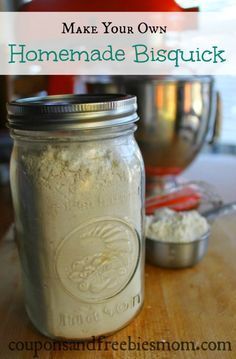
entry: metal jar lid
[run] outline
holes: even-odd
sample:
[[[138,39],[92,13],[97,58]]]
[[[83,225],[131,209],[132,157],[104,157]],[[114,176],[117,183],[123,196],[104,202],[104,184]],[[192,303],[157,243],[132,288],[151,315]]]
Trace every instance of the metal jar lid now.
[[[136,112],[137,108],[137,104],[136,97],[131,95],[117,94],[95,94],[91,95],[66,95],[39,97],[20,99],[12,102],[7,105],[8,115],[8,126],[13,129],[35,131],[71,130],[104,128],[107,127],[131,123],[137,121],[138,117]]]

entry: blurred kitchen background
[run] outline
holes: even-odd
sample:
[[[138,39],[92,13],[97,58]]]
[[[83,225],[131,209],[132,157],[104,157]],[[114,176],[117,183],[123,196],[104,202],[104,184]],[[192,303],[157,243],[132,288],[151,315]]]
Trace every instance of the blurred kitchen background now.
[[[217,165],[218,161],[229,161],[228,170],[224,171],[224,175],[236,173],[236,128],[236,105],[235,101],[236,89],[236,78],[233,76],[219,76],[214,78],[214,91],[217,100],[213,100],[216,112],[210,114],[215,120],[204,128],[205,133],[201,138],[204,142],[194,149],[194,155],[181,168],[184,169],[193,161],[192,170],[182,173],[191,179],[201,179],[205,180],[204,173],[208,173],[208,182],[214,179],[217,188],[217,180],[214,178],[223,176]],[[6,125],[6,102],[18,98],[34,96],[42,96],[50,94],[105,92],[111,92],[126,91],[132,89],[132,86],[125,87],[123,77],[93,76],[34,76],[0,76],[0,184],[7,184],[9,180],[9,161],[12,144]],[[167,0],[164,5],[156,6],[153,10],[168,11],[221,11],[227,8],[236,11],[236,0]],[[44,4],[46,10],[53,10],[57,10],[59,5],[62,4],[61,10],[65,9],[69,1],[61,0],[56,2],[48,0],[27,0],[23,1],[19,0],[0,0],[0,11],[17,11],[21,10],[26,11],[42,10]],[[191,101],[195,102],[194,95],[198,93],[196,89],[191,90],[191,85],[187,84],[182,86],[178,94],[178,101],[184,96],[183,94],[190,92]],[[149,111],[148,103],[140,104],[143,108],[138,140],[142,137],[142,122],[145,115],[144,111]],[[71,1],[68,10],[75,8],[79,1]],[[159,101],[163,101],[160,88],[154,90],[159,94]],[[178,167],[176,174],[175,171],[178,165],[172,164],[173,175],[178,174]],[[231,193],[226,193],[224,198],[231,200]],[[148,100],[148,91],[152,91],[147,89],[145,96]],[[202,121],[200,114],[196,120]],[[165,106],[168,106],[168,94]],[[165,82],[165,77],[160,79]],[[189,150],[186,146],[185,152]],[[162,116],[159,111],[158,116]],[[188,113],[193,117],[193,113]],[[162,128],[158,128],[159,133]],[[210,165],[215,162],[213,167]],[[156,80],[160,81],[157,76]],[[199,151],[200,155],[196,156]],[[150,0],[150,4],[154,1]]]

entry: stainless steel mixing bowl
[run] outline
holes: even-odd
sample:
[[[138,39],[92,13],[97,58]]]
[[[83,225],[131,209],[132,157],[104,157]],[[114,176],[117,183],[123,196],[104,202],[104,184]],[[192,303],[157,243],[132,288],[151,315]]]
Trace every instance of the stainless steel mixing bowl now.
[[[200,238],[194,241],[186,243],[181,243],[165,242],[152,239],[146,237],[146,258],[149,263],[162,267],[169,268],[182,268],[191,267],[198,263],[204,256],[206,254],[208,246],[209,235],[209,231]]]
[[[138,100],[138,111],[140,118],[136,137],[144,157],[145,166],[148,175],[176,175],[186,168],[193,160],[202,147],[210,128],[214,121],[214,117],[216,106],[216,98],[213,83],[213,78],[209,76],[158,76],[154,77],[146,76],[127,76],[124,80],[125,88],[126,92],[136,95]]]

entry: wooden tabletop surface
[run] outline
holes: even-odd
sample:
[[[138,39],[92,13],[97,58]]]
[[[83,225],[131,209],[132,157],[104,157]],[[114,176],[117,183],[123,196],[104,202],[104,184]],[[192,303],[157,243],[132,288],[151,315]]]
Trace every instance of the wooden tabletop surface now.
[[[106,351],[94,351],[90,349],[76,351],[50,350],[51,342],[36,331],[30,323],[24,309],[18,256],[14,240],[4,237],[5,233],[13,220],[13,215],[8,187],[1,187],[0,192],[0,266],[0,359],[7,359],[15,358],[24,359],[36,357],[46,359],[53,358],[106,358],[177,358],[184,359],[198,358],[203,359],[212,358],[216,359],[229,358],[236,359],[236,219],[236,215],[220,218],[213,226],[208,253],[201,263],[193,268],[181,270],[168,270],[146,265],[145,284],[145,304],[140,314],[130,325],[105,340],[119,343],[130,340],[134,342],[137,349],[138,343],[150,342],[140,350],[115,350],[110,348]],[[171,351],[157,351],[145,350],[151,341],[166,341],[166,348],[170,345]],[[204,349],[209,345],[210,350],[181,351],[181,342],[191,341],[200,347],[204,341]],[[35,353],[32,349],[37,345],[45,348]],[[216,346],[223,349],[224,345],[226,350],[216,350]],[[28,345],[26,349],[21,351],[23,345]],[[9,344],[12,349],[17,347],[19,351],[9,349]]]

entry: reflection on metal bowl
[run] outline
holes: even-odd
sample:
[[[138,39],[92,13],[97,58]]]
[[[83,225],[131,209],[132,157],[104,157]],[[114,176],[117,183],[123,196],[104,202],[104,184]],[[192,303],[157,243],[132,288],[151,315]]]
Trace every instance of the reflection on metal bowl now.
[[[146,167],[147,175],[152,176],[164,176],[177,175],[189,165],[203,146],[205,140],[212,122],[216,106],[214,93],[213,78],[209,76],[162,76],[156,77],[128,76],[125,80],[125,88],[127,93],[131,93],[137,96],[138,100],[138,111],[140,118],[137,134],[137,139],[143,155]]]

